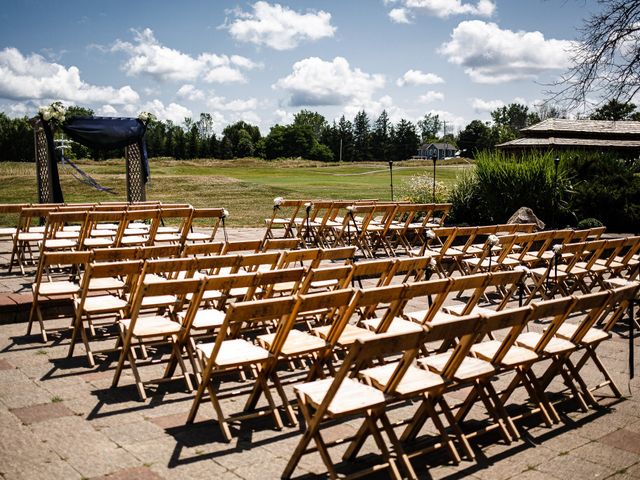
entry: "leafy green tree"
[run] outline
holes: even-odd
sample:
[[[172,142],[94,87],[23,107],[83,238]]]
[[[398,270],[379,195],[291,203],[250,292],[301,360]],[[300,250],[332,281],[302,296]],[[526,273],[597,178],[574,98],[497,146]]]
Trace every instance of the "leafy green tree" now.
[[[409,121],[402,119],[395,125],[391,138],[392,152],[392,160],[405,160],[416,154],[419,146],[419,139],[416,130],[415,125]]]
[[[615,121],[622,120],[640,120],[639,116],[640,112],[636,112],[636,105],[632,103],[622,103],[615,99],[611,99],[609,102],[597,109],[590,115],[590,120],[611,120]]]
[[[504,127],[509,129],[514,138],[518,137],[520,130],[540,121],[538,114],[529,110],[528,106],[517,103],[512,103],[508,105],[500,107],[491,112],[492,119],[495,126]]]
[[[230,140],[227,136],[223,136],[220,145],[220,153],[219,158],[224,159],[230,159],[234,157],[233,149],[233,145]]]
[[[243,121],[239,121],[224,128],[223,133],[223,139],[227,138],[231,145],[232,153],[232,157],[239,156],[237,152],[238,143],[240,139],[240,131],[244,130],[248,133],[253,146],[261,139],[261,135],[258,127],[249,124]]]
[[[463,154],[473,158],[478,151],[489,149],[493,147],[492,130],[487,124],[479,120],[473,120],[458,134],[458,147],[462,150],[464,150]]]
[[[416,123],[419,129],[422,142],[432,142],[438,138],[438,132],[442,129],[443,123],[439,118],[439,114],[433,114],[429,113]]]
[[[249,133],[245,130],[240,130],[238,136],[238,142],[235,149],[235,157],[249,157],[253,155],[255,148],[251,137]]]
[[[184,130],[180,127],[177,126],[173,128],[174,147],[173,156],[176,160],[181,160],[186,158],[187,148]]]
[[[320,139],[320,143],[328,147],[332,154],[332,160],[339,160],[340,139],[340,135],[338,127],[335,121],[330,125],[326,126],[321,135]]]
[[[0,161],[10,161],[21,162],[34,161],[33,131],[27,117],[15,118],[11,119],[0,111]]]
[[[370,124],[368,116],[364,110],[362,110],[356,114],[353,124],[353,144],[354,148],[353,153],[353,161],[366,161],[371,159],[370,146]]]
[[[324,116],[316,112],[312,112],[308,110],[302,110],[294,116],[293,124],[297,126],[306,126],[310,127],[315,140],[320,141],[322,133],[327,128],[328,124]]]

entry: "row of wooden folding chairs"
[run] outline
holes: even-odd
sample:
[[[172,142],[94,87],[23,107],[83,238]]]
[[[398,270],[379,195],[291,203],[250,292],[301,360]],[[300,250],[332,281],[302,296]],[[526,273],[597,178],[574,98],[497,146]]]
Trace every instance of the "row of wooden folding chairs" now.
[[[212,241],[223,218],[224,209],[195,209],[189,206],[164,206],[141,209],[128,206],[121,209],[104,211],[100,210],[56,211],[31,207],[22,209],[17,232],[13,236],[13,248],[9,270],[16,262],[24,274],[24,265],[27,257],[32,258],[34,248],[40,251],[59,250],[80,250],[101,247],[115,247],[131,245],[152,245],[156,243],[172,243],[183,245],[188,242]],[[210,230],[206,232],[192,232],[193,223],[206,218]],[[46,223],[42,228],[35,225],[42,218],[46,218]],[[164,225],[164,221],[179,222],[179,225]]]
[[[470,395],[456,412],[445,413],[460,448],[473,459],[473,453],[459,425],[479,396],[506,442],[519,438],[518,429],[504,407],[514,389],[523,385],[547,424],[558,421],[557,414],[544,392],[554,377],[560,375],[581,405],[596,402],[579,373],[579,368],[570,361],[571,354],[588,348],[591,359],[595,354],[595,345],[606,339],[637,291],[638,283],[619,289],[534,303],[531,307],[485,312],[471,317],[455,316],[425,323],[410,331],[399,331],[388,328],[409,297],[424,295],[433,284],[451,281],[437,280],[417,285],[394,285],[364,290],[341,289],[332,292],[230,304],[221,322],[214,342],[197,344],[195,349],[202,377],[188,420],[193,421],[203,398],[208,393],[224,436],[230,440],[229,421],[267,413],[272,415],[278,427],[283,426],[269,384],[273,385],[284,406],[290,421],[296,421],[278,375],[277,363],[302,356],[315,358],[314,367],[309,369],[310,379],[322,376],[333,359],[332,352],[337,344],[350,351],[334,380],[326,379],[296,388],[299,405],[310,429],[315,409],[339,390],[331,387],[334,381],[342,381],[358,362],[351,363],[352,349],[370,341],[376,344],[369,355],[384,356],[385,348],[381,346],[386,334],[414,336],[450,325],[447,335],[417,342],[412,350],[423,352],[421,345],[437,340],[454,347],[440,354],[430,353],[414,367],[412,358],[402,374],[411,373],[404,384],[401,377],[390,383],[395,367],[386,366],[366,375],[372,387],[382,389],[395,384],[389,391],[396,394],[396,400],[405,400],[412,395],[425,399],[440,395],[435,403],[422,404],[407,426],[401,440],[415,441],[425,420],[434,416],[436,402],[444,411],[451,410],[443,406],[445,391],[469,385],[473,387]],[[161,283],[145,282],[130,319],[123,324],[123,347],[113,385],[117,384],[126,360],[133,366],[138,362],[127,345],[137,344],[146,336],[144,327],[135,332],[135,323],[144,317],[137,316],[146,296],[154,297],[176,291],[192,299],[184,316],[182,325],[167,324],[172,330],[171,368],[166,369],[164,380],[174,378],[173,371],[179,364],[186,382],[188,377],[180,349],[188,344],[189,326],[208,287],[217,289],[220,278],[206,277],[199,280],[173,280]],[[240,415],[227,416],[221,409],[221,387],[212,384],[214,375],[225,374],[253,365],[258,373],[244,410]],[[339,339],[354,314],[380,302],[388,305],[378,328],[340,344]],[[349,407],[345,409],[335,408],[330,415],[334,418],[373,409],[366,401],[366,389],[355,386],[340,397]],[[293,329],[301,316],[318,314],[319,309],[325,322],[331,316],[332,332],[325,337]],[[506,391],[499,394],[493,390],[491,379],[497,373],[514,373],[514,381]],[[256,344],[249,340],[245,332],[277,322],[275,333],[258,335]],[[551,318],[551,322],[543,333],[523,332],[527,322]],[[550,358],[554,367],[539,380],[533,373],[531,365]],[[366,433],[377,435],[369,426],[359,431],[348,456],[356,456]],[[491,340],[478,343],[487,333],[506,328],[509,332],[503,341]],[[575,312],[585,313],[585,318],[573,327],[565,321]],[[455,447],[449,435],[440,431],[443,441],[455,459]],[[267,399],[267,411],[254,409],[261,394]],[[606,319],[604,330],[594,329],[593,324],[605,315]],[[161,320],[151,316],[150,325],[157,325],[169,318],[163,316]],[[430,387],[415,391],[420,380]],[[409,470],[409,453],[401,465]],[[606,370],[600,369],[614,389]],[[150,330],[148,336],[158,335],[158,330]],[[442,376],[434,386],[434,374]],[[397,351],[401,353],[411,349],[403,347]],[[324,406],[333,405],[334,396]],[[134,375],[142,388],[137,370]],[[419,367],[429,370],[423,376]],[[316,438],[316,433],[309,435],[309,441]]]
[[[272,217],[264,220],[267,226],[264,238],[274,238],[273,230],[279,226],[284,230],[283,237],[297,236],[308,246],[334,246],[338,243],[343,244],[347,241],[356,241],[363,230],[362,225],[376,225],[384,227],[384,238],[394,232],[391,239],[396,246],[407,247],[410,233],[420,232],[429,227],[437,227],[443,224],[451,206],[450,204],[414,204],[407,202],[382,202],[366,200],[327,201],[284,200],[274,207]],[[388,248],[387,243],[383,243],[379,248]],[[370,217],[372,206],[375,215]],[[371,250],[367,249],[364,254],[369,254]],[[282,213],[287,209],[287,214]]]

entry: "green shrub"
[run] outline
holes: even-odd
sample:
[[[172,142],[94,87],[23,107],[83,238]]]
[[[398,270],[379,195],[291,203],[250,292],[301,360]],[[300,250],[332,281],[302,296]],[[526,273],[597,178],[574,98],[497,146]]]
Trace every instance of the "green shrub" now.
[[[601,227],[603,226],[602,222],[595,218],[586,218],[579,221],[576,226],[577,229],[583,229]]]
[[[519,157],[498,152],[481,152],[476,155],[477,162],[474,171],[468,176],[463,176],[453,190],[450,199],[453,204],[452,211],[452,221],[472,224],[495,223],[504,223],[519,207],[530,207],[538,217],[547,224],[565,222],[570,215],[567,208],[566,197],[571,187],[562,160],[558,167],[557,180],[552,152],[542,153],[532,152]]]
[[[635,233],[640,230],[640,163],[620,160],[611,155],[582,154],[566,161],[568,170],[574,181],[574,190],[570,203],[571,208],[575,211],[578,218],[599,218],[609,231]]]

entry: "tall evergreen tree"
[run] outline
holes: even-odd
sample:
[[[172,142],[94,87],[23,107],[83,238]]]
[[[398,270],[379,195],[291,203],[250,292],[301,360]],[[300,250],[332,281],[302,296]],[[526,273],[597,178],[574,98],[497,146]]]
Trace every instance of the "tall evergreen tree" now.
[[[340,159],[340,151],[341,153],[342,161],[353,161],[353,150],[354,146],[353,141],[353,127],[351,122],[345,119],[344,115],[342,115],[338,123],[338,131],[341,148],[339,146],[337,158]]]
[[[419,139],[416,130],[415,125],[409,121],[402,119],[396,124],[393,133],[392,140],[393,154],[394,160],[405,160],[415,155],[416,155],[419,145]]]
[[[386,161],[389,159],[390,139],[390,134],[392,126],[387,113],[384,109],[376,120],[374,124],[371,136],[371,151],[373,160],[380,161]]]
[[[356,114],[353,124],[353,161],[366,161],[371,159],[370,138],[370,124],[368,116],[364,110],[362,110]]]

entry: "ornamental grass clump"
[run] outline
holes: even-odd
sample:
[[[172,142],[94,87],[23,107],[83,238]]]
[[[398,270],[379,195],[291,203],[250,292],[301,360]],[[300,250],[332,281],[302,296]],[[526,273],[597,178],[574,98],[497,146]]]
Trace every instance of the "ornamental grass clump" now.
[[[426,174],[419,174],[411,177],[402,184],[400,197],[404,200],[416,203],[433,203],[433,176]],[[444,183],[436,180],[435,199],[435,203],[444,203],[448,202],[449,195],[449,191]]]

